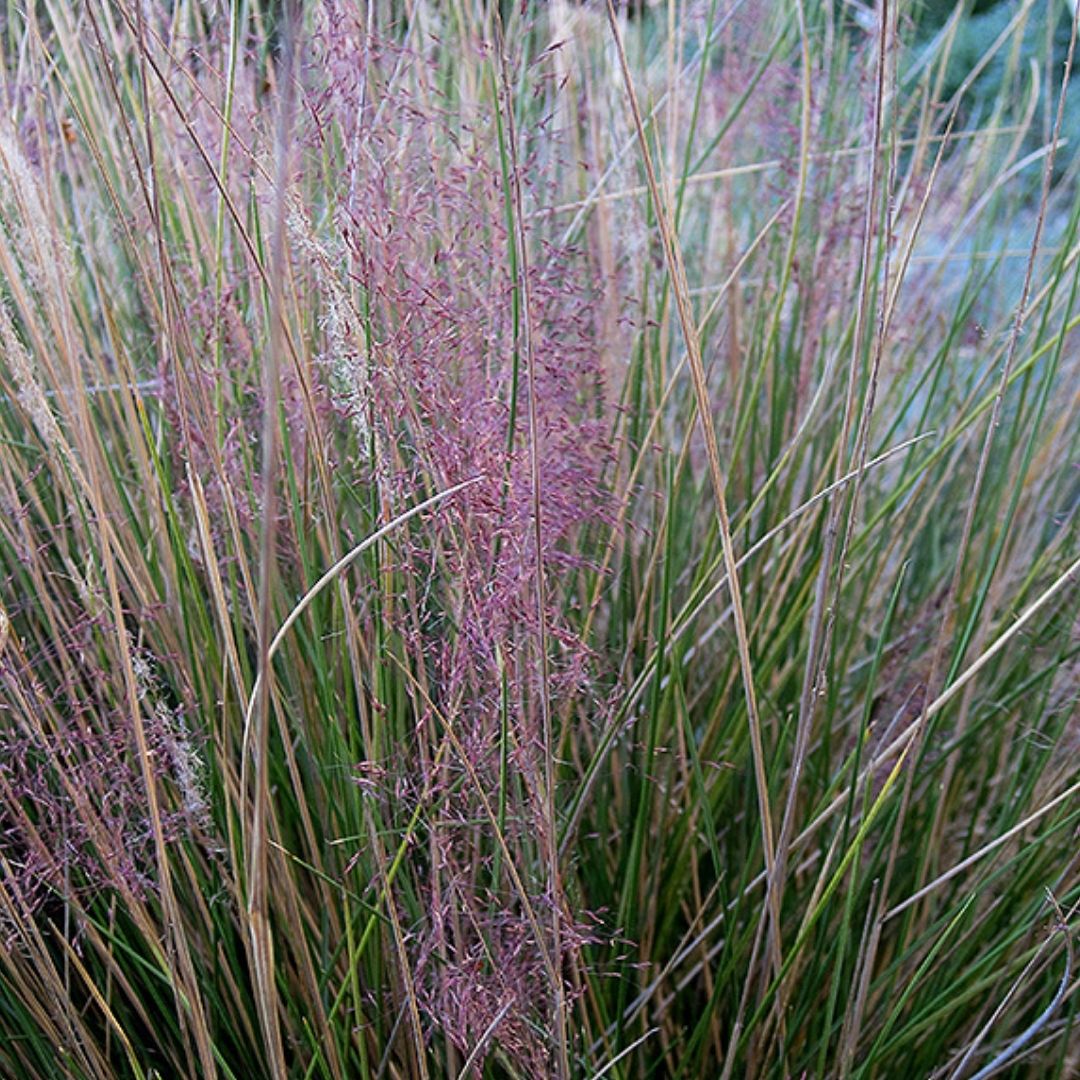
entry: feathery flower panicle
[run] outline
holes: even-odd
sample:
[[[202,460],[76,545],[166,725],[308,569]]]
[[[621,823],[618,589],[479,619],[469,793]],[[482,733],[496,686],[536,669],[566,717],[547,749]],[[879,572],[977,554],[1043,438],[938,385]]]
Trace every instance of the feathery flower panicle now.
[[[51,901],[90,901],[101,892],[115,890],[138,899],[154,892],[157,882],[153,827],[118,665],[102,667],[94,661],[104,620],[88,616],[56,649],[81,662],[63,678],[45,683],[36,673],[48,671],[47,657],[23,654],[11,641],[0,657],[0,886],[29,914]],[[172,785],[177,797],[165,800],[161,821],[166,842],[174,842],[210,825],[199,752],[180,710],[167,704],[153,657],[145,649],[131,649],[138,696],[147,712],[144,723],[157,782]]]
[[[62,304],[74,273],[70,248],[66,240],[58,234],[43,200],[40,179],[29,161],[20,135],[5,121],[0,124],[0,241],[7,245],[26,281],[44,306]]]
[[[416,588],[402,591],[399,628],[412,662],[424,673],[431,700],[417,702],[424,728],[439,715],[455,729],[456,746],[427,777],[441,794],[439,820],[430,826],[438,860],[431,868],[432,915],[414,938],[420,1000],[430,1021],[467,1054],[485,1031],[528,1075],[547,1076],[549,1047],[537,1034],[549,1021],[553,990],[544,957],[554,946],[553,936],[539,943],[525,910],[531,904],[547,929],[559,910],[561,955],[553,958],[559,979],[583,938],[562,897],[549,896],[536,845],[548,828],[540,787],[545,749],[537,715],[541,693],[561,710],[588,684],[589,653],[561,613],[583,559],[574,552],[574,537],[610,512],[602,475],[611,453],[599,418],[604,399],[593,282],[581,253],[542,236],[531,219],[524,225],[530,249],[526,306],[506,219],[507,179],[498,168],[496,117],[479,110],[457,126],[439,110],[439,90],[422,57],[368,35],[344,7],[329,3],[308,72],[308,145],[339,143],[343,170],[320,176],[326,237],[314,233],[311,216],[291,218],[294,252],[312,268],[323,295],[328,353],[338,387],[351,378],[356,427],[355,467],[367,468],[389,506],[406,505],[415,492],[482,477],[395,545],[395,569]],[[535,871],[522,897],[489,855],[498,845],[490,830],[475,825],[499,790],[503,755],[522,784],[506,806],[503,841],[530,855]],[[534,448],[540,460],[541,551],[536,552],[531,464]],[[427,93],[397,94],[393,74],[404,66]],[[548,602],[539,625],[535,591],[538,565],[548,581]],[[539,685],[539,648],[549,650],[548,680]],[[536,447],[530,445],[528,409],[537,415]],[[534,365],[536,402],[529,402],[528,364]]]
[[[3,349],[6,365],[14,379],[17,399],[36,429],[45,446],[55,452],[61,453],[65,444],[56,418],[50,405],[44,389],[35,371],[31,357],[16,331],[11,314],[6,304],[0,300],[0,345]]]

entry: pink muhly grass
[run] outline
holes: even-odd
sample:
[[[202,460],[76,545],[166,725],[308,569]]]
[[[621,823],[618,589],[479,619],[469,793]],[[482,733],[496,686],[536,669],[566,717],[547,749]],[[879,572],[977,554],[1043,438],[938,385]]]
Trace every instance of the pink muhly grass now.
[[[95,657],[101,647],[99,620],[89,617],[70,629],[68,638],[54,646],[66,674],[43,682],[50,658],[23,654],[10,640],[0,659],[0,848],[2,888],[30,915],[51,901],[76,901],[86,904],[105,890],[141,900],[156,890],[157,878],[153,832],[142,775],[136,755],[132,719],[125,714],[123,689],[116,665],[101,665]],[[166,841],[171,843],[211,827],[203,784],[201,750],[184,717],[182,707],[170,703],[154,657],[144,649],[132,651],[141,700],[148,712],[144,722],[157,781],[173,793],[166,801],[161,823]]]
[[[550,929],[552,904],[560,910],[562,956],[553,958],[559,980],[569,975],[584,938],[563,897],[547,896],[542,855],[547,818],[539,797],[543,744],[538,725],[536,570],[525,375],[517,285],[506,221],[506,179],[497,166],[495,118],[481,111],[456,128],[438,109],[439,96],[419,57],[370,37],[336,5],[330,5],[310,70],[323,76],[309,90],[309,144],[323,151],[330,132],[340,137],[344,172],[321,176],[327,237],[305,234],[300,253],[329,290],[338,349],[325,357],[330,385],[346,383],[358,441],[354,463],[367,472],[390,505],[401,505],[417,490],[440,489],[477,474],[485,478],[440,509],[395,552],[394,566],[411,585],[402,594],[399,628],[411,663],[424,677],[429,697],[417,699],[419,727],[441,733],[435,715],[455,729],[455,745],[437,766],[427,761],[427,781],[440,795],[438,819],[432,820],[429,917],[411,934],[420,1003],[430,1022],[466,1055],[496,1043],[529,1076],[550,1075],[549,1047],[542,1035],[552,1004],[549,930],[537,941],[535,919]],[[588,565],[573,541],[611,513],[602,475],[611,453],[597,415],[604,398],[593,288],[578,252],[534,236],[530,275],[542,488],[542,560],[550,587],[544,628],[550,652],[548,696],[566,703],[588,685],[589,653],[561,611],[573,597],[573,575]],[[502,844],[527,868],[525,896],[507,875]],[[393,75],[403,65],[427,92],[396,96]],[[501,841],[483,820],[492,806],[502,806]]]
[[[290,334],[279,394],[292,497],[280,498],[275,565],[283,607],[310,586],[309,571],[334,529],[348,542],[373,523],[350,509],[370,496],[382,515],[472,477],[483,478],[386,543],[379,568],[352,597],[361,629],[389,637],[413,711],[391,749],[380,734],[353,765],[358,788],[390,817],[421,802],[426,842],[410,844],[405,871],[413,908],[396,882],[387,901],[414,915],[404,935],[415,995],[429,1030],[480,1066],[495,1045],[527,1076],[550,1075],[552,1047],[544,1033],[556,1001],[574,1001],[593,920],[549,887],[550,811],[542,794],[546,747],[539,718],[542,694],[563,723],[575,723],[596,683],[595,658],[573,624],[586,578],[596,573],[590,539],[616,519],[605,473],[613,461],[597,302],[601,292],[586,254],[562,241],[544,208],[554,164],[539,154],[537,132],[524,131],[519,165],[525,202],[535,402],[531,401],[497,117],[487,106],[463,113],[445,108],[425,58],[367,34],[351,7],[323,4],[301,75],[300,146],[286,199],[289,297]],[[27,640],[52,632],[59,659],[9,649],[0,656],[4,720],[0,727],[0,876],[24,911],[44,913],[50,900],[85,903],[112,890],[137,902],[158,890],[157,850],[117,646],[105,615],[84,615],[68,596],[53,622],[39,611],[11,612]],[[147,496],[166,505],[195,573],[227,581],[222,597],[239,652],[250,650],[253,612],[236,610],[264,522],[267,485],[284,479],[260,475],[266,403],[259,376],[267,339],[258,269],[233,228],[224,230],[217,278],[160,228],[145,200],[133,197],[129,227],[158,238],[169,264],[172,312],[140,344],[157,368],[146,411],[168,489]],[[195,58],[202,77],[151,89],[162,113],[160,181],[199,204],[216,205],[222,195],[207,166],[226,158],[225,190],[237,205],[253,202],[267,232],[277,211],[259,116],[257,60],[240,60],[228,154],[222,136],[224,44],[212,36]],[[201,752],[221,690],[208,675],[197,696],[183,684],[205,675],[141,644],[151,616],[128,612],[129,643],[167,846],[195,838],[214,846]],[[542,529],[534,528],[532,453],[539,455]],[[197,242],[214,242],[212,212],[194,226]],[[175,641],[184,627],[173,595],[163,605],[180,627],[159,637]],[[546,579],[546,608],[537,611],[535,580],[539,564]],[[230,762],[213,760],[214,778],[228,786]],[[547,646],[547,683],[541,686],[537,651]],[[338,484],[363,497],[334,505]],[[371,863],[360,851],[345,872]],[[536,413],[535,446],[530,442],[529,407]]]

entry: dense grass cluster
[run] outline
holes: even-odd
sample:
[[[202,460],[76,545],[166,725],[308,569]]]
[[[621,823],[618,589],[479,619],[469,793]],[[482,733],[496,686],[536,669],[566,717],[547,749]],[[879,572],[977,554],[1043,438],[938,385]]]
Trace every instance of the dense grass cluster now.
[[[41,0],[0,12],[0,1075],[37,1078],[730,1077],[1076,1076],[1080,1066],[1075,947],[1080,886],[1080,154],[1068,136],[1075,27],[1068,4],[1029,0],[995,8],[992,39],[972,50],[968,2],[914,22],[906,5],[755,0],[604,2]]]

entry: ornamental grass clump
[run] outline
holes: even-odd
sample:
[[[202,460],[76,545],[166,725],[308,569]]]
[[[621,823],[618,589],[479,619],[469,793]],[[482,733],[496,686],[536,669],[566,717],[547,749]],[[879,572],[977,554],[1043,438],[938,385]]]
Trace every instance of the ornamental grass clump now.
[[[1068,130],[1076,30],[1067,4],[994,5],[994,37],[969,56],[969,4],[911,15],[902,6],[723,0],[648,3],[349,0],[213,4],[46,3],[0,11],[0,1076],[22,1078],[375,1078],[1070,1076],[1076,1067],[1077,750],[1080,203]]]
[[[342,140],[343,168],[316,172],[327,239],[298,213],[292,224],[316,282],[327,284],[329,350],[321,362],[357,437],[350,465],[386,505],[405,505],[415,494],[475,481],[399,544],[386,561],[381,619],[386,662],[400,665],[414,727],[382,781],[425,801],[437,792],[441,809],[428,831],[427,916],[413,927],[416,991],[423,1013],[464,1054],[489,1043],[511,1048],[536,1076],[550,1069],[545,1029],[553,1009],[551,980],[574,970],[580,935],[560,883],[542,871],[523,878],[507,861],[544,867],[544,850],[558,842],[544,796],[546,742],[540,711],[590,709],[590,653],[563,610],[582,602],[574,574],[591,566],[576,542],[584,530],[611,518],[602,472],[610,460],[592,283],[580,252],[551,242],[538,243],[527,264],[517,244],[536,244],[529,222],[508,223],[517,160],[500,159],[501,106],[476,108],[464,126],[447,115],[435,77],[422,55],[371,37],[359,21],[331,7],[314,47],[308,144],[322,154],[327,131]],[[405,67],[412,73],[407,96],[389,89],[370,102],[371,87]],[[547,588],[540,608],[536,590],[541,577]],[[332,76],[320,94],[320,72]]]

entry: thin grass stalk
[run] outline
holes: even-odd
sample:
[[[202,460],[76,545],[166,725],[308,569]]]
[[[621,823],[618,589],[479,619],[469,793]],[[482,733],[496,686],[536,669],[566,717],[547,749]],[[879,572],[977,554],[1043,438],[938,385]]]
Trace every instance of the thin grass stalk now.
[[[710,473],[734,614],[734,621],[747,706],[767,872],[771,875],[774,869],[774,841],[764,757],[745,619],[743,615],[738,575],[727,509],[724,478],[721,468],[706,380],[681,257],[671,229],[666,207],[660,192],[613,1],[607,0],[608,16],[636,129],[654,211],[674,292],[684,343],[689,358],[710,465]],[[779,932],[779,912],[773,904],[770,938],[773,964],[781,964],[781,946]]]
[[[280,383],[285,277],[285,224],[287,189],[291,169],[293,110],[293,70],[300,29],[298,13],[293,5],[286,3],[283,16],[283,64],[276,137],[275,210],[270,259],[270,337],[264,362],[263,488],[262,527],[259,559],[258,636],[259,660],[250,745],[252,777],[251,809],[245,814],[243,839],[246,861],[245,908],[251,964],[259,1016],[271,1075],[277,1080],[285,1080],[288,1074],[280,1021],[273,932],[268,904],[270,835],[269,730],[273,676],[270,657],[277,522],[277,489],[280,455]],[[248,792],[243,777],[249,763],[245,754],[242,770],[242,790]]]

